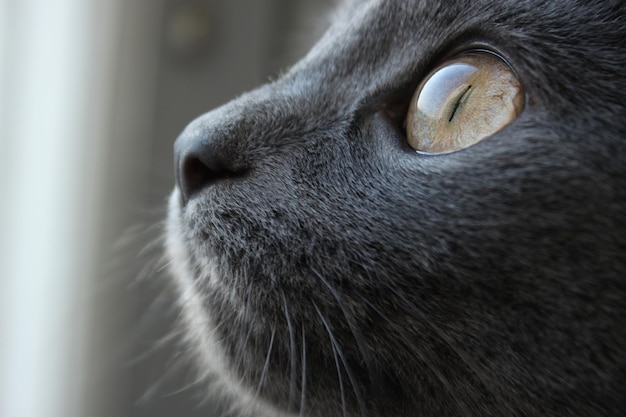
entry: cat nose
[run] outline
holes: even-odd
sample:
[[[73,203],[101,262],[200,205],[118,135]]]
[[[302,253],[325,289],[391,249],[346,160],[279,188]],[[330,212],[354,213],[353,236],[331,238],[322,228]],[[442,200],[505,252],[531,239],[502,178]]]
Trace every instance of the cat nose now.
[[[216,133],[207,133],[206,129],[188,128],[176,139],[174,146],[176,183],[181,193],[183,205],[187,203],[191,198],[205,188],[222,181],[241,177],[246,172],[243,168],[237,166],[235,153],[225,145],[225,140]]]

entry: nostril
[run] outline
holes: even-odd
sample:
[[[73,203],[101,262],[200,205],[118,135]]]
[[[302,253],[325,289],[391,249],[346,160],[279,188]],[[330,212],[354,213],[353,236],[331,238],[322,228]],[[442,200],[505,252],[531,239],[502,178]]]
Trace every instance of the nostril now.
[[[182,193],[183,203],[185,203],[197,193],[207,187],[224,180],[238,178],[244,175],[245,171],[241,169],[236,170],[227,166],[224,161],[212,154],[206,154],[199,156],[190,153],[184,156],[177,177],[179,187]]]
[[[204,187],[213,183],[219,178],[219,172],[215,168],[211,168],[195,157],[191,157],[186,159],[183,163],[181,176],[183,180],[182,180],[181,185],[183,189],[183,193],[189,198],[193,194]]]

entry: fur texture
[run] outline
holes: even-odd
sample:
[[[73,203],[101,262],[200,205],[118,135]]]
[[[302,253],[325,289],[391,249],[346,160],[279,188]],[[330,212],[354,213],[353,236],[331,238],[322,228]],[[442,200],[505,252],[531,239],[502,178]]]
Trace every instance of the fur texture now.
[[[281,78],[195,120],[176,143],[179,183],[170,200],[167,249],[191,343],[208,384],[232,401],[236,415],[375,416],[626,416],[626,48],[626,1],[388,0],[345,3],[331,28],[309,54]],[[506,57],[525,87],[526,108],[515,122],[483,142],[454,153],[438,156],[418,155],[407,146],[402,127],[402,112],[418,83],[440,60],[476,46],[491,49]],[[184,156],[193,147],[199,160],[209,156],[214,177],[182,195],[181,188],[194,174]]]

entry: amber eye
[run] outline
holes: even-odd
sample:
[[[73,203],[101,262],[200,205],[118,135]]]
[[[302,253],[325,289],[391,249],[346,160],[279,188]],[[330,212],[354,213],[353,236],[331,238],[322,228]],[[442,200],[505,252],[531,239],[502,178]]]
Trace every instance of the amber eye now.
[[[428,153],[446,153],[466,148],[492,135],[513,121],[522,111],[524,104],[524,94],[520,83],[512,69],[498,56],[488,51],[472,51],[458,56],[445,62],[430,73],[418,87],[411,99],[406,120],[406,134],[409,145],[418,151]]]

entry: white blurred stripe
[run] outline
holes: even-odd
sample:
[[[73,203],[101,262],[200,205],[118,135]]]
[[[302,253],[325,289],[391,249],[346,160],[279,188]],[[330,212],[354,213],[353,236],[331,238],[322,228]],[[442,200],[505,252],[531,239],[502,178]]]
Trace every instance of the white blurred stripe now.
[[[84,210],[94,205],[95,188],[99,187],[98,161],[93,159],[93,153],[98,147],[104,133],[92,129],[104,123],[91,117],[95,99],[93,83],[102,81],[102,74],[93,66],[94,28],[97,1],[73,0],[0,0],[0,164],[0,417],[66,417],[77,414],[82,396],[80,372],[84,372],[85,323],[83,319],[82,292],[90,277],[86,276],[94,255],[93,219],[97,216]]]

